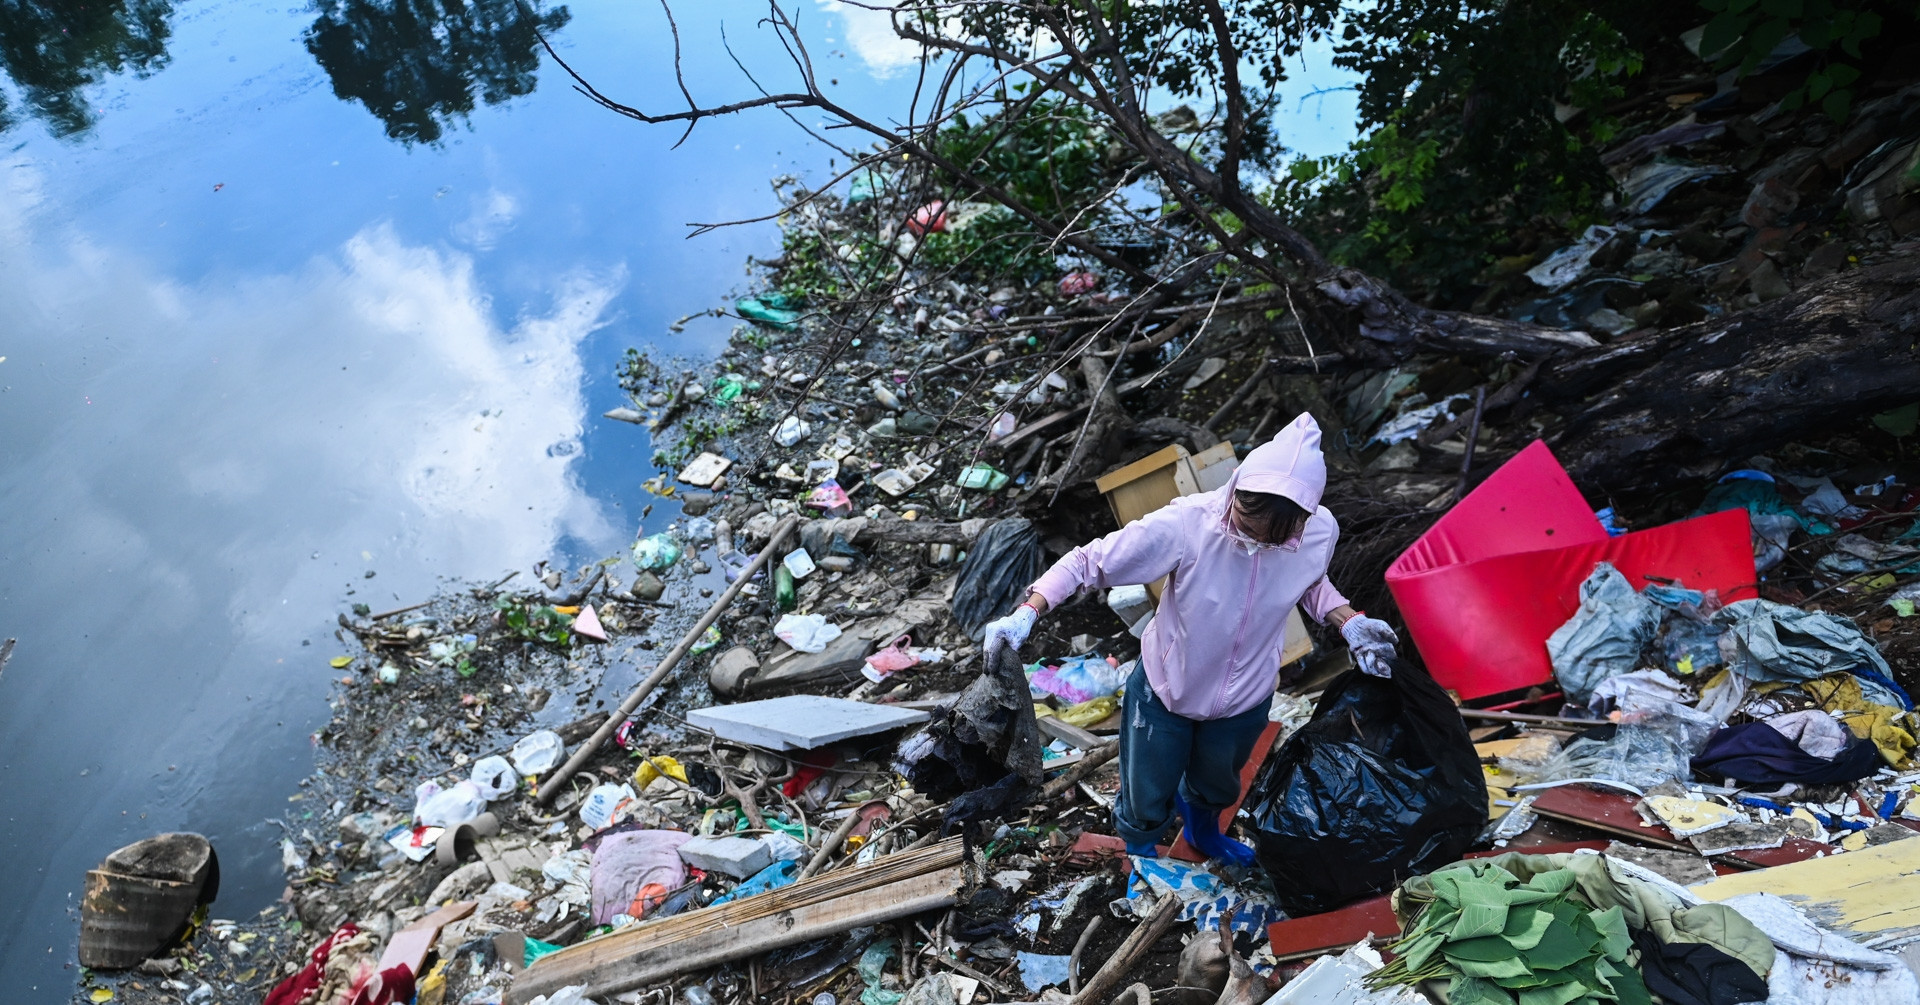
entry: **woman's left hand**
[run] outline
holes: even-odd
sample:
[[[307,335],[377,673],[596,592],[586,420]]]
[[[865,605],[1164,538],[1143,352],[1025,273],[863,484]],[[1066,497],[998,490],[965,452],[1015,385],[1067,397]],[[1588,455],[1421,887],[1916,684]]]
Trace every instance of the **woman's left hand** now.
[[[1386,622],[1362,614],[1347,619],[1340,627],[1341,634],[1350,647],[1355,663],[1363,672],[1373,676],[1385,678],[1393,676],[1389,662],[1396,654],[1397,636]]]

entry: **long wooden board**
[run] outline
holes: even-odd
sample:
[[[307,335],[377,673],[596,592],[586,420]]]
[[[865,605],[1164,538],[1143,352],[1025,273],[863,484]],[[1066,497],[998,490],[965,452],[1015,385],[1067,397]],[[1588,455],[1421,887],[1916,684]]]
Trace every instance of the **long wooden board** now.
[[[1744,893],[1768,892],[1797,903],[1814,922],[1855,940],[1885,940],[1897,943],[1920,936],[1920,840],[1904,840],[1837,855],[1830,855],[1757,871],[1723,876],[1689,888],[1708,901],[1721,901]]]
[[[964,880],[963,852],[958,838],[925,848],[887,856],[867,865],[819,876],[741,900],[638,925],[552,953],[518,975],[505,1001],[517,1005],[569,985],[584,985],[591,996],[614,995],[675,975],[831,934],[950,906]]]

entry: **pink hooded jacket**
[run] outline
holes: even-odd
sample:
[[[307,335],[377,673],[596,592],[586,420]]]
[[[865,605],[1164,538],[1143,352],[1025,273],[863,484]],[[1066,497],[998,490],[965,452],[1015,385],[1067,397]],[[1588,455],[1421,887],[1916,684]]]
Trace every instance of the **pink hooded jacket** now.
[[[1347,601],[1325,576],[1339,532],[1334,516],[1318,504],[1327,481],[1318,428],[1311,416],[1303,413],[1269,442],[1254,449],[1223,488],[1182,498],[1062,557],[1030,587],[1054,608],[1082,587],[1100,588],[1147,583],[1169,575],[1154,617],[1142,639],[1142,660],[1148,681],[1164,705],[1175,713],[1198,721],[1225,718],[1250,709],[1274,691],[1286,616],[1297,603],[1317,622]],[[1312,513],[1300,535],[1282,545],[1257,545],[1232,527],[1227,509],[1235,489],[1284,495]]]

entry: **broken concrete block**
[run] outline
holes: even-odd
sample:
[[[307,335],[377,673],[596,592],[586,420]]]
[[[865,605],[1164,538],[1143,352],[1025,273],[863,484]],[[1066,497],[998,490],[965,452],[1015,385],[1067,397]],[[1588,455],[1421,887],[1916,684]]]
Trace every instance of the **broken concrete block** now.
[[[735,836],[714,837],[696,836],[679,847],[679,856],[690,865],[709,872],[718,872],[738,878],[748,878],[773,863],[772,849],[763,842]]]
[[[816,695],[793,695],[784,697],[688,711],[687,723],[713,732],[724,739],[775,750],[810,750],[849,738],[879,733],[925,723],[930,717],[928,712]]]

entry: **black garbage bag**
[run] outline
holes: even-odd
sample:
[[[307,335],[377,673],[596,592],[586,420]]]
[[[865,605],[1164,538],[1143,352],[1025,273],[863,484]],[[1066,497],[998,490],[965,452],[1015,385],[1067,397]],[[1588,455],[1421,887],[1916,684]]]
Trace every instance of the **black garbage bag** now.
[[[935,711],[929,724],[900,741],[892,765],[918,792],[949,805],[943,819],[948,826],[1006,816],[1023,807],[1042,781],[1041,740],[1024,672],[1017,654],[1001,646],[986,652],[986,670],[955,698]]]
[[[974,542],[959,570],[951,608],[958,624],[969,637],[978,639],[987,623],[1011,612],[1025,599],[1027,588],[1043,572],[1043,553],[1038,533],[1026,518],[1010,517],[995,522],[986,528]]]
[[[1310,720],[1259,771],[1244,803],[1256,826],[1258,858],[1273,879],[1279,905],[1292,916],[1314,914],[1393,889],[1402,879],[1454,862],[1477,838],[1487,822],[1487,797],[1483,774],[1463,721],[1445,692],[1424,671],[1396,659],[1391,679],[1375,678],[1354,670],[1334,680],[1325,692]]]

